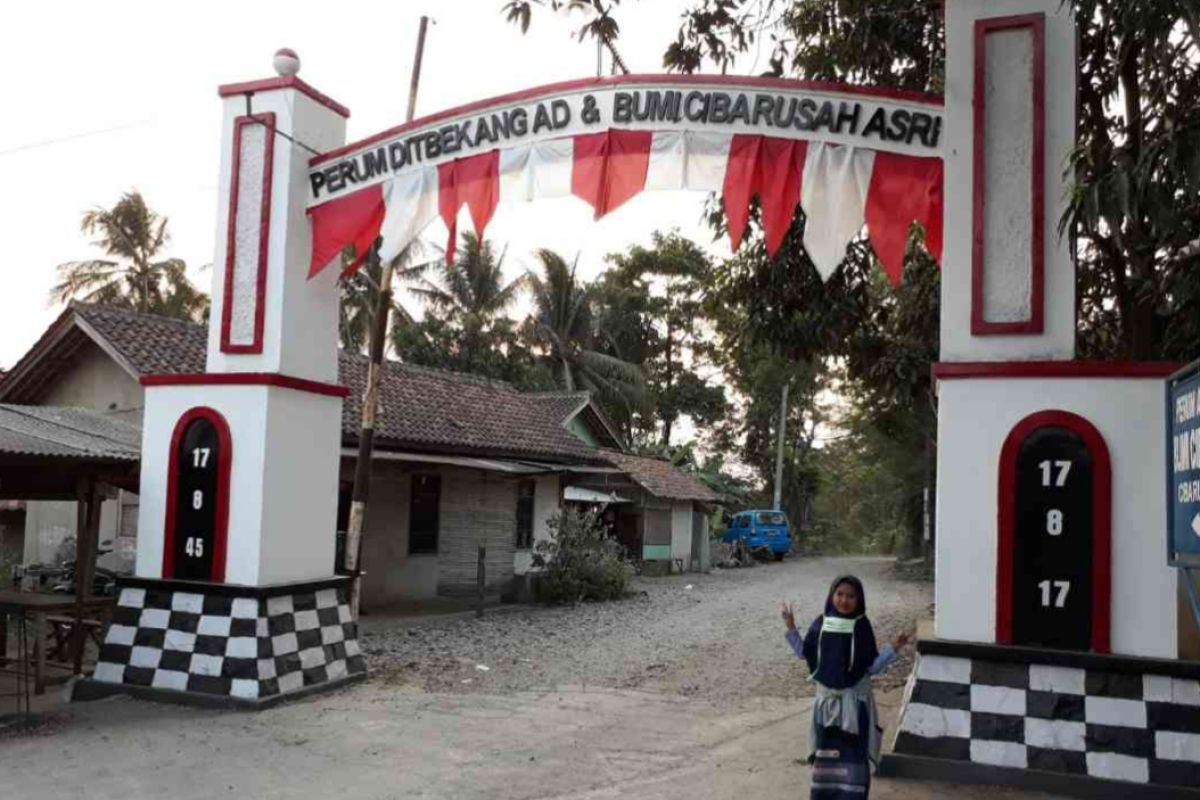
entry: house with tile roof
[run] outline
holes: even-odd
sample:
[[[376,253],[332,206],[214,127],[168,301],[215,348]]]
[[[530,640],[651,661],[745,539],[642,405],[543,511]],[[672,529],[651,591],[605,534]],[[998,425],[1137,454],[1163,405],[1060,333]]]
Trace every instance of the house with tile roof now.
[[[718,499],[702,482],[664,461],[627,454],[621,438],[586,392],[522,392],[507,383],[389,361],[384,370],[362,562],[365,571],[363,600],[369,606],[475,592],[478,546],[485,546],[488,591],[504,594],[531,567],[532,545],[548,535],[547,523],[565,503],[600,503],[613,530],[627,547],[661,569],[688,568],[707,546],[707,519],[700,509]],[[103,306],[72,303],[0,382],[0,404],[88,408],[133,425],[141,425],[143,381],[148,376],[205,372],[207,328],[200,324]],[[339,383],[350,388],[342,414],[342,461],[339,484],[339,530],[345,530],[367,368],[367,358],[344,351],[339,354]],[[69,503],[29,502],[26,509],[25,562],[50,561],[61,540],[73,533],[75,508]],[[131,560],[136,540],[137,495],[117,490],[103,509],[101,539],[114,541],[107,565],[117,567]]]

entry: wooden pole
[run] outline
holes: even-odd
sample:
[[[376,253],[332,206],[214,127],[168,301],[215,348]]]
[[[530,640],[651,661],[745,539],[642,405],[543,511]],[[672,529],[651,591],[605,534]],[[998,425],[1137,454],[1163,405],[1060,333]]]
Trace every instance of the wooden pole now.
[[[486,555],[486,547],[483,545],[479,545],[478,550],[477,573],[477,598],[476,617],[481,619],[484,615],[485,593],[485,581],[486,567],[485,563]]]
[[[780,415],[779,419],[777,449],[775,471],[774,502],[773,508],[777,511],[781,510],[783,469],[789,387],[789,383],[785,382],[782,389]]]
[[[378,392],[384,358],[385,344],[392,301],[392,287],[395,259],[384,264],[380,284],[380,291],[372,325],[369,350],[370,358],[362,408],[359,444],[345,547],[344,562],[345,569],[352,577],[349,608],[354,619],[358,619],[361,593],[359,566],[365,512],[369,496],[370,470],[378,405]],[[422,15],[420,23],[417,48],[413,65],[406,121],[413,120],[426,34],[429,18]]]
[[[95,478],[80,479],[77,485],[77,513],[75,585],[75,612],[72,631],[73,638],[72,647],[74,674],[81,675],[86,638],[84,627],[83,610],[85,598],[90,597],[95,568],[101,510],[101,500]]]

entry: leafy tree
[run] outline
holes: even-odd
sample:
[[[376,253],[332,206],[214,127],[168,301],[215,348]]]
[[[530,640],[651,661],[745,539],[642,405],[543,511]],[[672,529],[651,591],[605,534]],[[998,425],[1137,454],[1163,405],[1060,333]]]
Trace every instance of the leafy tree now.
[[[1200,177],[1200,16],[1194,0],[1128,3],[1111,0],[1072,0],[1069,4],[1079,30],[1078,139],[1068,165],[1076,184],[1061,225],[1062,234],[1077,237],[1078,353],[1091,358],[1189,359],[1200,350]],[[814,79],[839,80],[938,92],[944,84],[944,37],[941,0],[697,0],[664,57],[668,67],[689,73],[712,61],[725,70],[761,43],[762,31],[771,37],[770,74]]]
[[[530,28],[533,6],[545,7],[552,11],[579,12],[589,17],[576,34],[580,43],[590,36],[609,51],[615,69],[628,74],[628,69],[616,48],[616,41],[619,36],[619,27],[612,13],[619,4],[621,0],[611,0],[606,4],[601,0],[511,0],[502,7],[508,21],[520,27],[523,34]]]
[[[670,69],[688,73],[700,71],[706,63],[714,63],[724,74],[744,55],[762,48],[764,37],[769,40],[768,75],[872,84],[940,93],[944,76],[944,31],[942,17],[943,0],[698,0],[686,14],[676,38],[666,49],[663,63]]]
[[[82,216],[81,230],[93,238],[93,245],[101,249],[107,258],[68,262],[57,266],[58,281],[51,290],[52,302],[62,302],[77,299],[184,319],[199,320],[206,316],[209,305],[208,297],[187,279],[185,261],[177,258],[160,258],[168,241],[167,218],[161,217],[147,206],[140,193],[135,190],[124,194],[112,208],[95,207]]]
[[[609,256],[610,268],[596,284],[598,311],[605,340],[615,356],[641,364],[646,375],[654,405],[660,444],[669,445],[674,426],[681,415],[687,415],[698,425],[707,426],[719,421],[728,410],[722,387],[708,383],[698,372],[710,346],[705,334],[706,321],[703,309],[703,291],[713,269],[709,257],[694,243],[676,234],[654,233],[652,247],[632,246],[626,253]],[[643,429],[650,430],[652,419],[641,419]]]
[[[548,366],[554,370],[562,387],[567,390],[587,389],[608,409],[623,412],[614,416],[629,415],[638,410],[645,410],[649,397],[645,378],[640,366],[600,351],[598,345],[598,333],[592,288],[577,278],[575,264],[569,266],[561,256],[547,249],[537,251],[543,275],[530,274],[528,278],[533,301],[533,311],[526,324],[526,336]]]
[[[1200,135],[1200,12],[1194,0],[1163,0],[1153,3],[1120,3],[1113,0],[1076,0],[1074,4],[1080,39],[1078,142],[1070,160],[1076,183],[1062,226],[1064,233],[1077,235],[1080,353],[1092,357],[1191,359],[1200,353]]]

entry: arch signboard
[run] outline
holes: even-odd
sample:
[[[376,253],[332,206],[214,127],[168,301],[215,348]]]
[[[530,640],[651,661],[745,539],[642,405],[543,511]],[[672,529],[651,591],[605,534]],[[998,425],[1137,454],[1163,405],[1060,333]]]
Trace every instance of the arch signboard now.
[[[804,245],[824,278],[840,264],[847,244],[866,224],[873,247],[893,280],[899,279],[910,222],[925,226],[927,246],[937,259],[941,253],[943,108],[941,98],[919,93],[764,78],[644,75],[566,82],[494,98],[423,118],[312,158],[308,174],[308,209],[314,226],[310,275],[326,267],[351,242],[361,255],[381,235],[381,257],[392,258],[439,217],[449,231],[448,258],[453,257],[457,217],[464,204],[480,237],[499,203],[572,195],[591,205],[598,219],[644,190],[696,190],[722,193],[733,246],[740,245],[754,195],[760,199],[767,249],[774,254],[800,205],[806,212]]]

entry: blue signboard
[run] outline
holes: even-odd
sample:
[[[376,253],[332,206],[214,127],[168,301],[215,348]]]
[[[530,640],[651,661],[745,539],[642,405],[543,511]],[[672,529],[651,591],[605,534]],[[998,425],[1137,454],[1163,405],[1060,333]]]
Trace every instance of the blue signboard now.
[[[1168,559],[1172,564],[1182,560],[1194,563],[1200,558],[1200,362],[1196,362],[1172,375],[1167,381],[1167,429],[1169,441],[1167,445],[1168,510]]]

